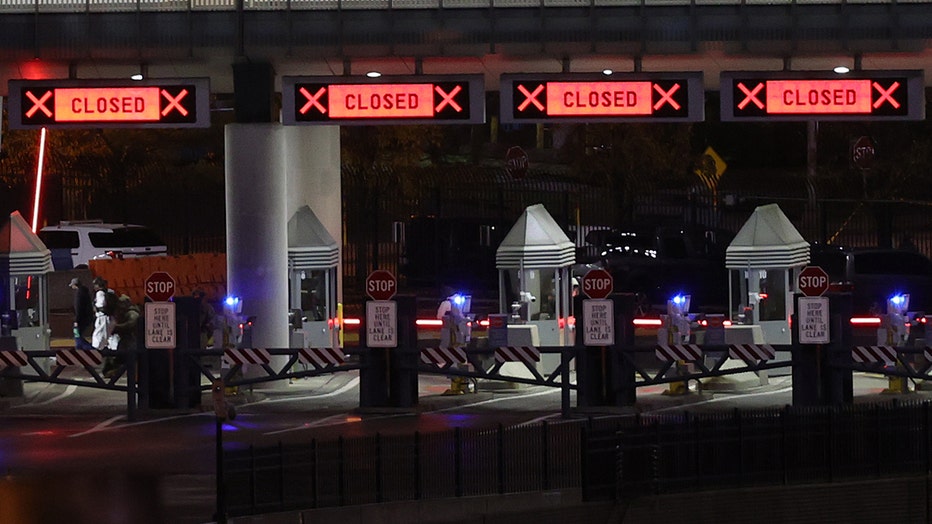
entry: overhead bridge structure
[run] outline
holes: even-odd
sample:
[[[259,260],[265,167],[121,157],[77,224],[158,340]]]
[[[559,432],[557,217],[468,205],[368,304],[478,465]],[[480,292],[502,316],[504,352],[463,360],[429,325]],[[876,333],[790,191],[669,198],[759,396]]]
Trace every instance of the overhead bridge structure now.
[[[932,39],[932,10],[929,3],[919,1],[593,0],[0,0],[0,93],[5,95],[7,80],[21,78],[124,78],[142,68],[153,77],[209,76],[214,93],[234,92],[233,63],[270,63],[277,75],[326,75],[361,74],[372,68],[387,74],[485,73],[487,89],[495,91],[499,74],[513,72],[594,72],[609,68],[619,71],[704,71],[706,87],[715,89],[719,70],[821,70],[843,63],[852,69],[926,69],[930,63],[929,43]]]

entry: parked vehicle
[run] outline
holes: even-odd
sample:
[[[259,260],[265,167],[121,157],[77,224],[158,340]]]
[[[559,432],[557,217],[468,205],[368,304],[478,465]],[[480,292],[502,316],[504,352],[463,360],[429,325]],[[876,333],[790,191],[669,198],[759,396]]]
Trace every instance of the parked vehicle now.
[[[633,292],[641,295],[641,303],[656,309],[664,309],[666,301],[679,294],[690,294],[693,311],[726,311],[728,303],[728,273],[725,267],[725,250],[734,237],[734,232],[720,229],[684,226],[653,226],[647,225],[607,231],[594,231],[587,235],[587,241],[599,244],[601,265],[612,274],[615,292]]]
[[[909,310],[932,312],[932,260],[917,251],[910,249],[876,248],[850,248],[822,245],[813,245],[810,254],[810,264],[819,266],[830,276],[830,291],[851,292],[855,314],[886,314],[886,301],[896,294],[910,294]]]
[[[52,252],[53,267],[57,270],[80,268],[87,268],[90,260],[160,255],[167,255],[167,247],[156,232],[142,225],[106,223],[99,221],[64,221],[57,225],[44,227],[38,232],[38,236]]]

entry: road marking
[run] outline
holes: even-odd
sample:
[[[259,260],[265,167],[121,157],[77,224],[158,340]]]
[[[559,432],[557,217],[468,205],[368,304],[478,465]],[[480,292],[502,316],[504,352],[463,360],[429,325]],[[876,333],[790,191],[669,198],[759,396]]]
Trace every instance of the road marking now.
[[[267,398],[255,402],[243,404],[236,407],[245,407],[262,404],[267,404],[319,399],[337,396],[357,387],[359,383],[360,379],[357,376],[343,386],[336,390],[327,393],[312,395],[304,395],[271,400]]]
[[[752,397],[770,395],[792,391],[792,386],[788,386],[780,389],[769,391],[745,394],[741,393],[730,395],[724,395],[693,403],[673,406],[652,410],[644,411],[645,414],[663,412],[665,411],[689,409],[702,404],[706,404],[726,400],[741,400]]]
[[[551,414],[539,417],[523,422],[516,424],[516,426],[522,426],[538,424],[539,423],[552,418],[557,417],[562,415],[562,413],[551,413]]]
[[[120,414],[119,416],[115,416],[108,419],[95,426],[89,430],[71,435],[69,435],[69,438],[78,437],[108,429],[113,423],[123,418]]]
[[[289,428],[264,433],[264,435],[274,435],[306,429],[340,425],[353,423],[354,421],[347,420],[348,413],[337,414]],[[395,414],[391,415],[384,415],[365,419],[366,421],[379,420],[403,416],[408,416],[408,414]]]
[[[32,403],[26,404],[20,404],[12,407],[16,408],[40,406],[50,404],[57,401],[61,400],[73,394],[77,389],[77,385],[69,385],[63,393],[45,401],[41,402]]]
[[[511,400],[520,400],[532,397],[541,396],[560,392],[561,390],[557,388],[549,388],[543,391],[517,396],[503,396],[467,404],[463,404],[437,410],[424,412],[426,414],[439,413],[461,409],[465,407],[471,407]]]
[[[347,413],[333,415],[311,422],[288,428],[264,433],[264,435],[273,435],[296,431],[311,428],[317,428],[352,423],[352,421],[346,420]],[[436,410],[423,412],[422,414],[435,414],[465,408],[509,400],[517,400],[556,393],[561,390],[549,388],[543,391],[517,396],[500,397],[467,404],[463,404],[447,408]],[[372,417],[367,417],[366,422],[380,420],[409,415],[405,413],[384,415]],[[556,413],[518,424],[521,425],[533,423],[536,421],[554,417]],[[316,397],[318,398],[332,394],[327,394]],[[332,393],[338,393],[343,391],[338,390]],[[290,399],[282,399],[279,401],[286,401]]]

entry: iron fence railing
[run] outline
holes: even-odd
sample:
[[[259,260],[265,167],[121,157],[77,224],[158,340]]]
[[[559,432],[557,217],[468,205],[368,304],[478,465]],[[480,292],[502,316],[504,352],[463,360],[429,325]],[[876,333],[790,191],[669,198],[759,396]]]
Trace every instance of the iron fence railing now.
[[[224,451],[227,511],[230,516],[289,510],[416,500],[528,492],[578,487],[580,480],[580,421],[563,421],[505,428],[477,429],[458,428],[444,432],[407,435],[375,435],[326,441],[314,440],[307,444],[289,445]]]
[[[585,501],[625,499],[638,496],[741,487],[820,484],[929,474],[932,445],[932,402],[894,403],[824,407],[791,407],[695,414],[684,411],[676,414],[593,417],[507,428],[465,429],[408,435],[378,435],[224,451],[224,465],[229,516],[288,510],[580,488]]]
[[[629,221],[704,225],[738,231],[759,204],[777,203],[806,240],[855,247],[897,247],[908,237],[921,253],[932,257],[932,202],[917,200],[820,199],[815,202],[781,193],[763,194],[740,191],[717,195],[698,187],[655,188],[632,199],[631,208],[623,208],[617,201],[618,195],[603,188],[576,181],[563,171],[533,170],[525,179],[515,180],[498,167],[460,166],[426,168],[396,172],[389,169],[378,172],[376,177],[364,170],[344,168],[342,181],[344,228],[342,252],[343,275],[352,290],[374,268],[389,269],[404,281],[408,273],[406,243],[423,242],[425,238],[397,236],[399,229],[414,218],[434,217],[448,221],[478,238],[481,225],[508,231],[528,205],[541,203],[578,245],[580,257],[598,255],[584,244],[584,233],[594,228],[622,226]],[[225,250],[223,202],[204,189],[185,188],[182,184],[146,185],[144,189],[128,187],[120,190],[133,198],[119,199],[107,197],[117,190],[101,188],[78,176],[61,176],[59,183],[53,178],[48,187],[49,201],[61,201],[61,210],[49,215],[50,224],[60,219],[105,218],[149,225],[162,233],[172,255]],[[187,203],[178,213],[160,213],[164,201]],[[29,188],[16,186],[0,198],[2,204],[14,194],[25,200]],[[441,249],[443,241],[451,241],[440,233],[429,239]],[[140,195],[163,195],[148,205]],[[87,202],[94,202],[94,216],[85,209]],[[427,281],[442,283],[442,276],[432,275]],[[498,242],[491,242],[486,251],[493,254]],[[376,189],[367,178],[381,181]]]
[[[645,417],[618,429],[617,489],[619,495],[667,493],[743,486],[818,483],[929,473],[931,403],[862,404],[828,408],[785,407],[756,411],[739,411],[670,417]]]

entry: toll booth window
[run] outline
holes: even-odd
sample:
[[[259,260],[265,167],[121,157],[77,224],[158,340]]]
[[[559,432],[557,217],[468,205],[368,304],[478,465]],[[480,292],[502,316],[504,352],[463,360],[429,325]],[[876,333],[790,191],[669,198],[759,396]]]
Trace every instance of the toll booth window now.
[[[326,285],[325,272],[320,270],[308,271],[301,280],[301,307],[304,317],[310,321],[319,321],[326,320],[327,316],[327,290]]]
[[[786,270],[768,270],[762,273],[762,277],[760,281],[759,319],[762,321],[769,321],[786,320]]]
[[[77,231],[58,231],[51,230],[47,231],[41,231],[37,234],[48,249],[71,249],[79,247],[79,237]]]
[[[752,322],[753,317],[749,315],[747,296],[748,298],[747,278],[743,271],[730,271],[731,287],[730,312],[731,316],[730,318],[733,322],[743,324]]]
[[[134,247],[156,246],[164,244],[157,234],[152,230],[145,228],[118,228],[110,232],[92,232],[88,234],[89,240],[94,247],[121,247],[125,248]]]
[[[541,301],[539,306],[539,310],[532,318],[532,320],[549,320],[557,318],[557,313],[558,305],[556,302],[556,288],[555,284],[556,272],[550,268],[545,270],[539,270],[540,280],[540,289]]]

